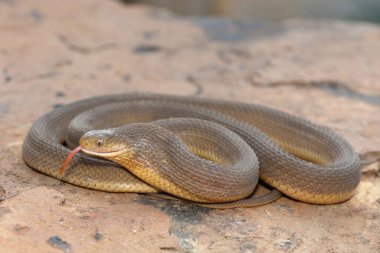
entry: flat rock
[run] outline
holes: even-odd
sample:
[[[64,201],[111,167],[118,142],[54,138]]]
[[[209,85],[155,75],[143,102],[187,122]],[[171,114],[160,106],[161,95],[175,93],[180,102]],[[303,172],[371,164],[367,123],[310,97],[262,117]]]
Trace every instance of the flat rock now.
[[[338,21],[313,21],[300,19],[274,23],[242,20],[238,21],[213,18],[180,18],[160,9],[143,6],[126,6],[117,1],[85,0],[72,1],[44,0],[17,1],[0,1],[0,133],[0,239],[1,251],[8,252],[274,252],[380,252],[380,116],[380,27],[374,24]],[[345,203],[325,206],[301,203],[285,197],[271,204],[255,208],[226,210],[213,210],[179,202],[164,201],[137,194],[114,194],[89,190],[70,185],[38,173],[26,166],[21,158],[21,145],[32,123],[42,114],[68,102],[98,95],[136,91],[188,95],[256,103],[280,109],[332,128],[351,142],[363,158],[363,178],[355,196]]]

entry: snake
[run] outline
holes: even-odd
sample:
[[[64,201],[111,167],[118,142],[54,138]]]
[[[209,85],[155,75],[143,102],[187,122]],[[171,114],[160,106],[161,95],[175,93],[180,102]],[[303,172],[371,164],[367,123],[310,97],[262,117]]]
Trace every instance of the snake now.
[[[98,96],[66,104],[39,117],[32,125],[25,138],[22,149],[22,158],[28,166],[39,172],[77,186],[108,192],[131,192],[165,196],[190,202],[212,208],[223,208],[246,207],[261,205],[274,201],[283,195],[295,200],[312,204],[333,204],[343,202],[352,197],[360,181],[360,160],[357,152],[343,137],[326,127],[315,124],[306,119],[269,107],[256,104],[188,96],[142,93],[128,93]],[[76,146],[76,152],[63,174],[59,170],[62,164]],[[261,182],[272,189],[268,194],[258,195],[256,191]]]

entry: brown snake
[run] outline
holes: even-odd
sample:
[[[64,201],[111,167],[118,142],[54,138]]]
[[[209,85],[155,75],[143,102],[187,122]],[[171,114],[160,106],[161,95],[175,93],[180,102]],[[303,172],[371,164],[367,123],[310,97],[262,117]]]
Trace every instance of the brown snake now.
[[[303,202],[322,204],[338,203],[349,199],[353,194],[360,180],[359,157],[350,144],[341,137],[330,130],[289,114],[258,105],[190,97],[148,94],[124,94],[97,97],[72,103],[41,116],[32,126],[24,142],[23,149],[23,159],[32,168],[45,174],[82,187],[112,192],[129,192],[152,193],[163,192],[210,207],[222,208],[255,206],[273,201],[280,196],[277,190],[261,197],[251,196],[259,179],[290,197]],[[79,138],[83,153],[78,153],[73,159],[64,175],[59,175],[59,169],[65,159],[78,144]],[[87,131],[95,129],[107,129],[96,131]]]

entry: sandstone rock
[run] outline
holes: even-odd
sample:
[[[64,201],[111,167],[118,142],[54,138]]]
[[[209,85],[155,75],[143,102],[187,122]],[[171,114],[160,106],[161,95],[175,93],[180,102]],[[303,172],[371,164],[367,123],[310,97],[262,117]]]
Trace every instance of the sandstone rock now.
[[[0,1],[0,160],[0,252],[249,252],[380,252],[380,184],[378,154],[380,146],[380,29],[377,25],[356,22],[291,20],[280,23],[233,22],[228,20],[179,18],[161,10],[143,6],[127,6],[115,1],[83,0],[70,2],[51,0],[9,1]],[[187,204],[153,199],[135,194],[112,194],[79,188],[35,172],[24,164],[21,158],[21,146],[28,129],[38,116],[62,104],[96,95],[135,91],[169,93],[258,103],[280,109],[330,127],[348,139],[363,156],[369,159],[367,170],[375,172],[365,175],[355,196],[348,202],[336,205],[320,206],[300,203],[285,197],[269,205],[256,208],[228,210],[212,210]]]

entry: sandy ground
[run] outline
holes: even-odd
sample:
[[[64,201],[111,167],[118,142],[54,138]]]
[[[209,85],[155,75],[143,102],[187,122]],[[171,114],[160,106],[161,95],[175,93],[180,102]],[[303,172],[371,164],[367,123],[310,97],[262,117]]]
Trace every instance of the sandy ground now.
[[[87,0],[74,1],[42,0],[17,1],[7,0],[0,2],[0,252],[340,252],[380,252],[380,116],[380,27],[371,24],[337,21],[318,21],[294,20],[278,23],[241,21],[237,22],[221,19],[187,19],[176,17],[165,11],[144,6],[127,7],[115,1]],[[65,103],[97,95],[137,91],[187,95],[256,103],[280,109],[330,127],[350,141],[361,155],[365,163],[362,180],[355,196],[344,204],[321,206],[301,203],[285,197],[271,204],[257,208],[226,210],[213,210],[179,202],[157,200],[136,194],[114,194],[79,188],[38,173],[26,166],[21,158],[21,145],[30,126],[40,115]]]

